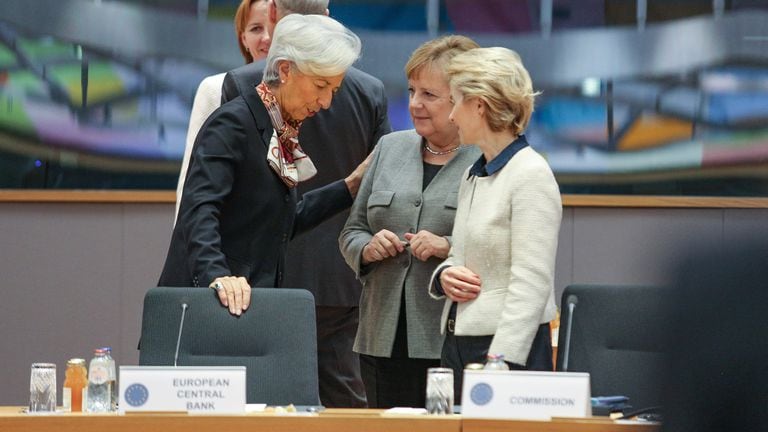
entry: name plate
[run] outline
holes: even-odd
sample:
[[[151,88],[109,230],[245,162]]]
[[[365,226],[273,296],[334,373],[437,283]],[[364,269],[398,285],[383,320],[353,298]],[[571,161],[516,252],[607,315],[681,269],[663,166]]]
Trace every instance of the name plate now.
[[[119,377],[120,392],[119,399],[119,413],[134,412],[176,412],[230,414],[244,413],[246,404],[246,368],[242,366],[227,366],[205,367],[185,366],[181,367],[163,366],[120,366]]]
[[[553,417],[584,417],[591,416],[590,385],[589,373],[555,372],[466,370],[464,374],[462,400],[462,417],[473,417],[513,419],[549,419]]]

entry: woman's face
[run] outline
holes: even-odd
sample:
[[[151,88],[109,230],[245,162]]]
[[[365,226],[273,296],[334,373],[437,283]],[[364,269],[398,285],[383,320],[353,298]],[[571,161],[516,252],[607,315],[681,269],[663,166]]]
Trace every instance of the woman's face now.
[[[409,110],[416,132],[432,144],[438,146],[445,146],[452,145],[456,138],[456,127],[448,120],[452,107],[450,99],[450,89],[445,74],[436,67],[432,67],[428,65],[415,72],[408,80],[409,88]]]
[[[262,59],[266,57],[271,43],[271,37],[274,27],[269,18],[269,1],[258,0],[251,4],[248,19],[244,30],[240,35],[242,43],[248,50],[254,61]]]
[[[463,94],[455,89],[451,89],[451,99],[453,103],[453,107],[449,115],[449,119],[457,127],[460,143],[465,145],[472,144],[477,144],[480,133],[485,130],[483,118],[481,112],[482,102],[477,98],[465,98]]]
[[[325,77],[302,74],[298,69],[287,62],[282,62],[279,67],[281,83],[276,92],[284,118],[299,121],[312,116],[320,110],[329,108],[334,94],[340,86],[344,77],[343,73],[338,75]]]

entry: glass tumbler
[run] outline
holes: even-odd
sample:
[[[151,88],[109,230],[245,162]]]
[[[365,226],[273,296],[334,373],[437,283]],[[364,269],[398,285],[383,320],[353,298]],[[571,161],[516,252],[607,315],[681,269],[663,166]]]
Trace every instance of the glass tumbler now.
[[[30,394],[29,413],[55,412],[56,408],[57,392],[57,388],[56,365],[52,363],[33,363],[31,367],[30,384]]]
[[[437,414],[444,415],[453,413],[454,398],[453,375],[453,370],[450,368],[429,368],[427,372],[426,401],[426,409],[429,414]]]

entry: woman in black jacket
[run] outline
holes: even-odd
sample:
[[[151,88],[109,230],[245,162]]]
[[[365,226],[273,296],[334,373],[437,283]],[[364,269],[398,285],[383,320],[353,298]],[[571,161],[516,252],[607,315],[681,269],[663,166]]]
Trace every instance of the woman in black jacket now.
[[[280,286],[283,272],[290,271],[290,259],[285,257],[286,244],[295,234],[309,229],[350,206],[359,185],[365,162],[346,178],[307,193],[298,201],[295,185],[315,175],[314,165],[298,144],[298,130],[302,121],[322,109],[327,109],[347,70],[359,56],[361,44],[358,37],[335,20],[321,15],[293,15],[283,18],[275,28],[263,80],[254,90],[223,105],[207,119],[196,138],[181,200],[179,214],[158,286],[209,286],[217,290],[220,301],[233,315],[239,315],[250,305],[250,288]]]

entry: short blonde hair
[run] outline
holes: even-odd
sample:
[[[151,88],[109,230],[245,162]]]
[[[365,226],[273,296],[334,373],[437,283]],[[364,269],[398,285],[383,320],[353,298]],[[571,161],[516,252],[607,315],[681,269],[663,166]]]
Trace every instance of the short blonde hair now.
[[[517,52],[501,47],[475,49],[454,57],[446,70],[451,88],[466,97],[476,97],[483,101],[489,110],[485,118],[490,129],[496,132],[510,130],[516,135],[521,134],[527,127],[534,109],[534,99],[540,92],[534,92],[531,78]]]
[[[479,47],[478,43],[467,37],[459,35],[448,35],[431,40],[426,42],[420,46],[413,52],[405,66],[404,70],[407,78],[412,78],[426,68],[436,67],[438,70],[443,71],[453,57],[470,50]]]

